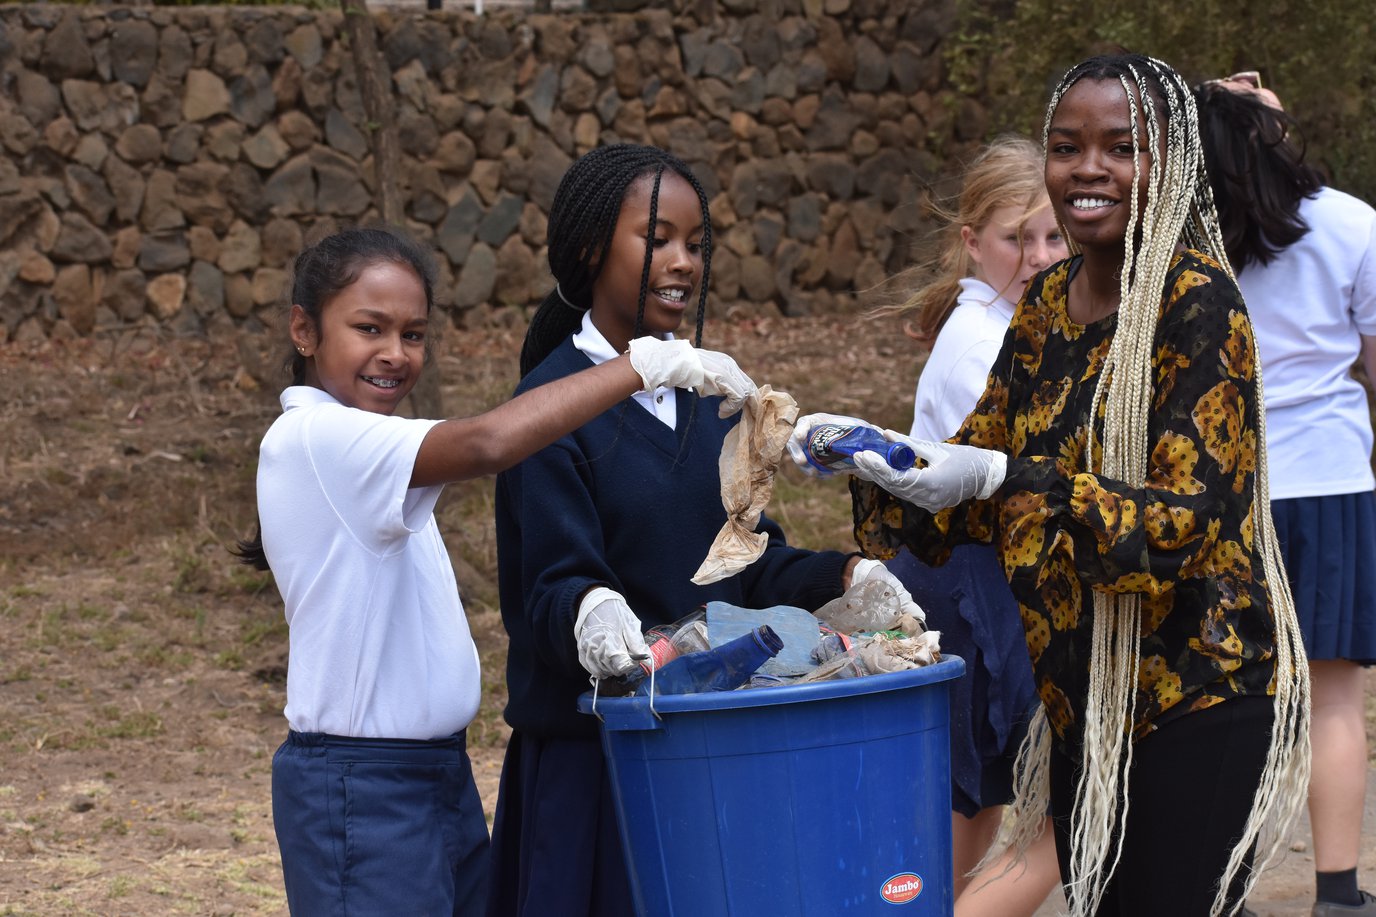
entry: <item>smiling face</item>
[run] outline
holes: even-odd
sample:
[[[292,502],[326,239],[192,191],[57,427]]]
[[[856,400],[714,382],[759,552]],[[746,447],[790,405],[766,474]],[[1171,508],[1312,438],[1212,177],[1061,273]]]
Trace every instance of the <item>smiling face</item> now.
[[[1123,85],[1116,79],[1083,78],[1064,92],[1053,116],[1047,136],[1046,183],[1052,206],[1070,238],[1085,252],[1116,252],[1121,257],[1130,214],[1134,172],[1133,129],[1130,107]],[[1151,153],[1139,102],[1137,128],[1139,152],[1136,158],[1141,177],[1137,190],[1139,197],[1139,218],[1144,207]]]
[[[975,266],[974,276],[996,290],[1003,299],[1015,301],[1035,274],[1067,255],[1067,249],[1053,212],[1043,197],[1031,213],[1019,205],[1007,205],[994,210],[988,222],[979,231],[970,226],[962,226],[961,234],[968,253]]]
[[[677,330],[690,303],[694,302],[702,268],[702,206],[694,188],[676,173],[668,169],[661,176],[653,245],[654,253],[648,279],[641,333],[659,335]],[[594,324],[618,353],[624,350],[634,333],[646,244],[654,177],[651,173],[634,181],[627,190],[609,247],[593,288],[591,313]]]
[[[376,261],[363,268],[356,279],[322,306],[318,326],[299,304],[291,307],[291,334],[293,342],[307,359],[305,383],[326,391],[344,405],[390,416],[415,384],[423,367],[428,319],[427,301],[422,281],[408,265],[387,261]]]

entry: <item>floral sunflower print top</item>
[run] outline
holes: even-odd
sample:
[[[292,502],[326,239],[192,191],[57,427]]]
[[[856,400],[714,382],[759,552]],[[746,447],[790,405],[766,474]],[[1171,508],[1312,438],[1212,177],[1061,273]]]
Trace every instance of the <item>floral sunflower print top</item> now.
[[[977,406],[951,441],[1005,452],[1009,457],[1006,479],[994,497],[929,514],[860,479],[851,478],[857,542],[867,555],[889,557],[903,544],[928,563],[942,563],[959,542],[993,542],[1019,604],[1038,688],[1060,747],[1077,744],[1088,685],[1094,591],[1141,594],[1141,654],[1133,731],[1139,737],[1173,718],[1238,696],[1272,694],[1274,627],[1260,556],[1254,554],[1252,508],[1257,442],[1256,356],[1252,331],[1238,288],[1218,263],[1196,251],[1177,254],[1169,272],[1154,344],[1150,448],[1145,486],[1133,487],[1090,470],[1101,465],[1098,442],[1092,462],[1088,455],[1091,403],[1117,322],[1116,314],[1086,326],[1067,317],[1067,289],[1081,259],[1062,261],[1030,281]]]

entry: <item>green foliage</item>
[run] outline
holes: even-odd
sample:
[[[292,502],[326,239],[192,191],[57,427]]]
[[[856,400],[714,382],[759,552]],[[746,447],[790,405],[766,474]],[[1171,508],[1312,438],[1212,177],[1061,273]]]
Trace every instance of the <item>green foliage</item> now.
[[[1286,0],[1256,0],[1244,5],[1225,0],[1168,1],[1150,4],[1121,4],[1113,0],[1008,0],[993,4],[963,0],[957,29],[945,43],[945,58],[953,88],[983,98],[990,109],[989,135],[1011,130],[1039,137],[1048,93],[1065,70],[1086,56],[1124,48],[1162,58],[1192,83],[1247,69],[1257,69],[1300,124],[1312,161],[1326,170],[1333,185],[1372,202],[1376,198],[1376,71],[1369,54],[1374,39],[1369,0],[1333,0],[1319,4],[1295,4]]]

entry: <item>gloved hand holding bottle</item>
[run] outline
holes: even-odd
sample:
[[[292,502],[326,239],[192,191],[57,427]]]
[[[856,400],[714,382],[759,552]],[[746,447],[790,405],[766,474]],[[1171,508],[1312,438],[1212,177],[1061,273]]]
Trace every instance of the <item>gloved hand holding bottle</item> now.
[[[934,512],[973,499],[988,499],[998,488],[1005,478],[1007,457],[1001,452],[963,445],[917,440],[892,430],[883,430],[859,418],[815,412],[799,418],[787,446],[789,456],[804,473],[813,476],[825,476],[843,470],[876,484],[895,496],[923,509]],[[887,442],[905,444],[927,467],[895,468],[884,455],[873,451],[859,451],[850,456],[844,467],[824,468],[809,460],[808,443],[810,430],[825,424],[845,424],[866,427],[879,432]]]
[[[649,649],[642,635],[642,625],[622,595],[607,587],[599,586],[588,591],[581,599],[574,629],[580,664],[595,678],[609,678],[625,674],[636,668],[638,658],[649,658]]]
[[[916,440],[891,430],[884,430],[885,439],[908,444],[917,456],[927,463],[925,468],[900,471],[893,468],[880,456],[867,452],[857,453],[854,458],[856,476],[876,484],[896,497],[928,511],[935,512],[974,499],[989,499],[1002,483],[1006,474],[1007,456],[1001,452],[964,445]]]
[[[814,413],[798,418],[786,446],[787,452],[797,467],[809,476],[826,477],[842,472],[853,471],[850,460],[833,462],[819,461],[810,448],[810,441],[814,430],[821,427],[858,428],[863,431],[870,431],[873,436],[882,438],[882,430],[864,420],[849,416],[824,413]]]

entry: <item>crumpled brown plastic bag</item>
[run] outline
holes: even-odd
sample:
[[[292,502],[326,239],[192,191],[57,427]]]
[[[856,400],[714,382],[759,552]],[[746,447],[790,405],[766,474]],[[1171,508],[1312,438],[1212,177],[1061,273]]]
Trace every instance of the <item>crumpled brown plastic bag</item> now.
[[[761,556],[767,544],[767,534],[754,532],[761,514],[771,498],[775,473],[798,415],[797,402],[789,395],[766,384],[762,386],[745,401],[739,422],[725,437],[719,461],[722,501],[728,517],[691,582],[704,586],[738,573]]]

